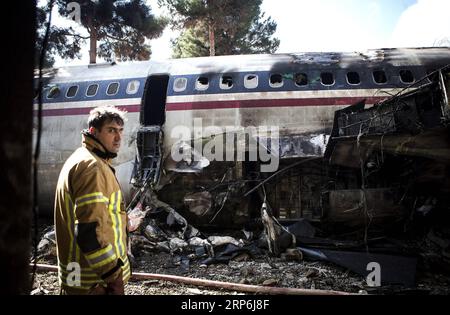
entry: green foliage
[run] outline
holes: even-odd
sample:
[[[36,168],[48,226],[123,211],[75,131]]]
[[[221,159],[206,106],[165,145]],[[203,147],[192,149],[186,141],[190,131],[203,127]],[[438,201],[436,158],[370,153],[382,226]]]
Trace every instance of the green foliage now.
[[[65,59],[81,58],[80,52],[81,46],[84,42],[84,39],[78,36],[67,36],[75,31],[70,27],[68,28],[58,27],[52,25],[50,29],[49,38],[43,64],[44,68],[52,67],[55,61],[54,55],[58,55]],[[39,61],[46,29],[48,20],[48,8],[37,7],[37,30],[35,54],[35,67],[39,67]]]
[[[209,56],[209,50],[208,33],[204,31],[204,28],[189,28],[184,31],[181,36],[171,42],[173,49],[173,54],[172,54],[174,58],[183,58],[192,57]]]
[[[278,38],[273,38],[277,25],[270,17],[265,19],[260,9],[263,0],[223,0],[219,1],[209,0],[159,0],[159,4],[167,7],[172,17],[171,24],[173,28],[182,30],[181,35],[172,42],[173,48],[173,57],[185,57],[208,56],[212,51],[216,55],[246,54],[261,53],[274,53],[280,44]],[[211,45],[215,46],[211,52]]]
[[[151,8],[146,5],[144,0],[56,0],[56,5],[61,16],[68,16],[67,4],[74,1],[80,3],[80,18],[81,26],[85,28],[89,35],[84,37],[71,28],[62,28],[52,27],[50,42],[50,51],[53,55],[58,54],[64,58],[79,57],[80,46],[86,38],[90,40],[91,62],[94,62],[97,55],[111,62],[113,53],[116,58],[123,60],[142,60],[149,59],[151,54],[150,46],[145,41],[159,37],[168,23],[165,18],[156,17],[151,13]],[[42,20],[39,20],[39,33],[45,33]],[[101,42],[98,48],[96,42]],[[54,58],[50,57],[50,64]]]

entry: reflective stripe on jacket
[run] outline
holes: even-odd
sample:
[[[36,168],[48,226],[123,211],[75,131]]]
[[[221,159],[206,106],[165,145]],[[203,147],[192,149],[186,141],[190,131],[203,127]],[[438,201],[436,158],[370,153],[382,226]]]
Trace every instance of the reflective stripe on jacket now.
[[[97,284],[101,285],[116,278],[122,270],[124,283],[130,278],[131,271],[127,255],[127,219],[122,194],[107,152],[100,142],[88,134],[84,133],[82,146],[73,153],[64,164],[59,177],[56,190],[54,215],[59,269],[59,278],[61,286],[76,289],[80,292],[86,291]],[[79,269],[80,275],[76,274]]]

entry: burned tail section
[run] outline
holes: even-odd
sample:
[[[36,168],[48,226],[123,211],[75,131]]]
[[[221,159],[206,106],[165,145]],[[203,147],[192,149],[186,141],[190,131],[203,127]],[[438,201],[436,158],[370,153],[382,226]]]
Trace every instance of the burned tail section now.
[[[448,66],[432,73],[424,79],[420,87],[409,92],[394,96],[365,110],[363,102],[336,112],[332,134],[324,156],[329,162],[331,167],[356,171],[359,175],[359,186],[352,189],[325,191],[326,200],[323,204],[327,211],[326,219],[330,222],[339,222],[346,225],[357,220],[365,226],[383,223],[383,228],[390,224],[399,223],[403,231],[418,225],[431,224],[431,218],[439,218],[440,223],[448,225],[450,184],[449,178],[450,170],[450,116],[448,99],[450,83],[450,68]]]

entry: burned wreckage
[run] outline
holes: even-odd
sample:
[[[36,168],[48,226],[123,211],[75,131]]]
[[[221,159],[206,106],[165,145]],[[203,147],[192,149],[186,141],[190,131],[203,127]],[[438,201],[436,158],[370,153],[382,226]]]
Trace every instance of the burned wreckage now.
[[[193,261],[209,264],[264,253],[297,261],[303,258],[332,261],[366,276],[369,263],[378,262],[388,271],[381,281],[411,283],[424,249],[412,246],[412,242],[426,239],[437,246],[438,255],[425,254],[435,264],[448,270],[448,260],[449,122],[448,106],[450,47],[380,49],[355,52],[304,53],[208,57],[64,67],[50,71],[45,83],[43,106],[42,150],[38,173],[40,177],[39,194],[40,209],[53,209],[55,185],[63,163],[79,145],[79,138],[73,135],[86,128],[85,116],[96,106],[113,105],[128,111],[121,151],[113,163],[127,204],[132,255],[155,250],[173,253],[183,266]]]
[[[382,283],[396,283],[413,285],[417,265],[420,261],[420,249],[410,245],[410,241],[438,235],[442,245],[439,257],[449,271],[449,254],[450,138],[450,66],[432,72],[402,91],[372,106],[366,106],[364,100],[336,111],[330,137],[318,136],[307,139],[282,134],[276,139],[272,136],[251,135],[245,139],[245,159],[220,163],[206,158],[200,153],[212,138],[180,142],[177,150],[186,155],[171,167],[188,171],[174,173],[163,180],[161,162],[163,153],[158,150],[162,131],[153,127],[142,128],[137,135],[138,155],[133,174],[134,194],[128,209],[131,235],[131,255],[138,255],[140,250],[162,250],[178,256],[182,265],[197,257],[204,264],[225,262],[242,255],[256,255],[268,252],[273,255],[295,260],[307,258],[333,262],[366,276],[371,263],[376,262],[384,267]],[[268,162],[249,159],[252,139],[258,148],[262,147],[268,156],[279,159],[277,171],[261,172],[261,165]],[[241,237],[219,236],[225,230],[232,230]],[[234,145],[239,141],[239,137],[233,137]]]

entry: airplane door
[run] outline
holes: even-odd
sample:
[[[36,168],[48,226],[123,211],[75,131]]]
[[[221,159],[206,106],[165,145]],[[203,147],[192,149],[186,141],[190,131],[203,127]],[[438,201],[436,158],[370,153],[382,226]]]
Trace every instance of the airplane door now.
[[[137,153],[135,167],[133,174],[134,182],[144,186],[151,184],[156,184],[159,180],[162,157],[162,127],[165,122],[165,113],[166,97],[169,75],[153,75],[148,78],[144,94],[143,102],[141,107],[140,118],[141,127],[137,133]]]
[[[143,102],[141,108],[140,121],[142,125],[147,126],[162,126],[165,121],[165,111],[167,88],[169,79],[169,75],[151,75],[147,80]]]

